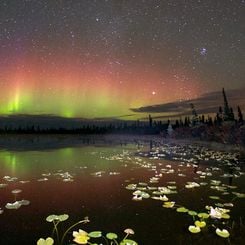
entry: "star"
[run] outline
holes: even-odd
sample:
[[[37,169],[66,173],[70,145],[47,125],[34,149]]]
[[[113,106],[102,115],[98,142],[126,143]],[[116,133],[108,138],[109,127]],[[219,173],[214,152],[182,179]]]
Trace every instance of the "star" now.
[[[207,48],[203,47],[200,49],[200,55],[202,56],[206,56],[207,54]]]

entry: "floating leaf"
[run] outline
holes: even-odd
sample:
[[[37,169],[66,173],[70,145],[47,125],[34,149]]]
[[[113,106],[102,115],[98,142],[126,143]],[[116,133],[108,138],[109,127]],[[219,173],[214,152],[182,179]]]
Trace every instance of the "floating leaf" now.
[[[135,190],[137,186],[136,184],[130,184],[126,186],[126,189],[131,190]]]
[[[220,230],[218,227],[216,230],[216,234],[221,237],[226,238],[228,238],[230,235],[230,233],[225,229]]]
[[[54,240],[50,237],[49,237],[45,239],[41,238],[37,241],[37,245],[50,245],[54,244]]]
[[[144,199],[150,198],[150,195],[148,193],[144,192],[142,192],[141,195],[142,198],[146,198]]]
[[[163,207],[168,208],[172,208],[175,204],[175,202],[164,202]]]
[[[88,232],[88,236],[92,238],[98,238],[102,236],[102,232],[100,231],[93,231],[89,233]]]
[[[3,188],[7,186],[8,185],[4,183],[0,183],[0,188]]]
[[[151,194],[158,195],[162,195],[163,193],[159,191],[153,191],[153,193]]]
[[[7,203],[5,206],[5,208],[10,209],[17,209],[21,207],[21,203],[18,201],[17,201],[13,203]]]
[[[24,199],[20,201],[17,201],[22,205],[26,206],[30,204],[30,201],[28,200],[24,200]]]
[[[59,215],[58,218],[61,222],[67,220],[69,217],[69,215],[65,214],[61,214],[63,215]]]
[[[107,233],[106,236],[109,240],[113,240],[118,238],[117,234],[113,233]]]
[[[197,214],[197,212],[192,210],[188,211],[188,214],[192,216],[198,215]]]
[[[156,190],[157,190],[157,187],[152,187],[148,186],[148,188],[147,186],[148,190],[153,190],[151,191]]]
[[[187,212],[190,211],[184,207],[179,207],[179,209],[178,207],[176,211],[179,212],[184,212],[182,213]]]
[[[201,231],[200,227],[195,226],[191,225],[188,227],[188,230],[192,233],[199,233]]]
[[[143,182],[139,182],[139,185],[142,186],[147,186],[148,184]]]
[[[67,220],[69,217],[69,215],[65,214],[61,214],[63,215],[49,215],[46,219],[47,222],[60,221],[62,222],[63,221]]]
[[[129,239],[126,239],[122,241],[121,240],[120,245],[137,245],[139,244],[134,241]]]
[[[221,198],[217,196],[209,196],[209,198],[215,200],[219,200]]]
[[[143,193],[141,191],[137,190],[132,193],[134,195],[141,195]]]
[[[235,195],[239,198],[245,198],[245,194],[244,193],[233,192],[231,193]]]
[[[46,219],[47,222],[52,222],[57,219],[57,215],[49,215]]]
[[[212,185],[220,185],[221,181],[217,180],[211,180],[210,183]]]
[[[215,206],[220,207],[224,207],[224,204],[220,203],[216,203]]]
[[[198,217],[204,219],[205,219],[209,218],[209,214],[205,213],[198,213]]]
[[[233,207],[234,206],[233,203],[224,203],[224,206],[227,207]]]
[[[230,219],[230,215],[229,215],[226,213],[222,213],[221,218],[226,219]]]
[[[195,221],[195,226],[202,228],[206,226],[206,222],[204,221],[197,221],[199,220]]]

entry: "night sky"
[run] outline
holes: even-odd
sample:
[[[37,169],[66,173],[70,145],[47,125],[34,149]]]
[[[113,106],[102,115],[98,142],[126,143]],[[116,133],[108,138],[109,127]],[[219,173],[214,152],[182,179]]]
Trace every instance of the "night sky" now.
[[[245,0],[106,0],[0,0],[0,115],[21,114],[49,114],[66,117],[78,117],[89,118],[125,116],[127,120],[136,111],[129,108],[137,108],[151,105],[185,101],[198,98],[203,94],[221,90],[224,86],[228,91],[232,89],[243,89],[245,84]]]

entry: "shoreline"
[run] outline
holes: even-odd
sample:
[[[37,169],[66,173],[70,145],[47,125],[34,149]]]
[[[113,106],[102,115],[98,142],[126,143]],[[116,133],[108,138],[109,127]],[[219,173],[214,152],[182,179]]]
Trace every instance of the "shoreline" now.
[[[167,138],[160,135],[136,135],[130,134],[102,134],[104,135],[96,134],[87,134],[89,135],[73,134],[69,135],[65,134],[3,134],[5,135],[0,134],[0,148],[3,149],[12,149],[10,150],[19,149],[23,150],[26,148],[30,150],[32,149],[34,150],[47,148],[48,149],[52,149],[67,147],[77,147],[83,145],[89,144],[93,145],[106,143],[110,143],[114,142],[118,144],[131,143],[140,143],[140,141],[146,142],[156,142],[162,144],[178,144],[183,145],[190,144],[199,146],[203,146],[207,148],[215,150],[224,151],[238,152],[245,156],[245,146],[236,144],[228,144],[212,141],[203,141],[195,139],[189,138],[177,139],[179,138]]]

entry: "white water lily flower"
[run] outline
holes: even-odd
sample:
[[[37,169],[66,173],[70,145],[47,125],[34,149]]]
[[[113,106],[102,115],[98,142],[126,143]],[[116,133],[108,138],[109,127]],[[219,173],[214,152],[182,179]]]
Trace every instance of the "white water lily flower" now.
[[[211,205],[210,210],[210,216],[214,218],[221,219],[223,215],[231,211],[228,209],[220,208],[216,207],[215,210]]]
[[[210,207],[210,211],[209,215],[214,218],[221,219],[222,215],[222,212],[217,208],[214,209],[213,207]]]
[[[164,201],[168,201],[169,200],[166,195],[162,196],[160,194],[159,200]]]
[[[132,199],[132,200],[137,201],[141,201],[142,200],[142,196],[134,195]]]

